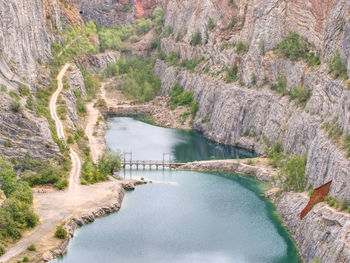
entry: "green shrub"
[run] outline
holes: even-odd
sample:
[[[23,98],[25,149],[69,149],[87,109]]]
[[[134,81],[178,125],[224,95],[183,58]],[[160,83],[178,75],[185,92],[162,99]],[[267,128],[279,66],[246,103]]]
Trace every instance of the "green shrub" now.
[[[261,55],[265,55],[265,43],[264,39],[260,39],[259,42],[259,50]]]
[[[102,174],[106,176],[115,174],[113,173],[121,169],[121,158],[120,154],[116,153],[106,153],[101,156],[98,161],[97,166],[98,171],[102,173]]]
[[[9,94],[13,99],[17,101],[20,100],[20,96],[18,95],[19,94],[13,91],[10,91]]]
[[[348,202],[345,198],[339,201],[339,210],[342,211],[347,210],[349,205],[348,206]]]
[[[171,52],[166,56],[165,61],[166,62],[171,66],[178,66],[180,62],[180,57],[178,53],[173,51]]]
[[[22,108],[21,104],[17,101],[13,101],[15,102],[12,102],[11,106],[10,106],[12,111],[16,113],[17,113],[21,112]]]
[[[319,57],[317,56],[312,52],[311,53],[312,46],[305,37],[301,36],[294,32],[291,32],[287,37],[287,38],[277,45],[275,49],[274,48],[275,53],[280,54],[292,60],[292,61],[296,61],[299,59],[305,59],[309,65],[311,67],[320,65],[321,62]]]
[[[280,74],[277,79],[277,83],[275,83],[271,85],[271,89],[276,91],[277,92],[282,94],[285,95],[287,94],[287,80],[284,74]]]
[[[106,101],[103,99],[99,99],[95,102],[94,107],[106,107],[107,105]]]
[[[257,83],[257,77],[255,73],[252,73],[251,78],[251,82],[253,86],[254,84],[254,87]]]
[[[55,233],[55,237],[61,239],[65,239],[67,236],[67,231],[61,226],[57,226],[56,229]]]
[[[62,179],[60,180],[56,183],[54,185],[57,189],[61,190],[65,189],[68,185],[68,180],[66,179]]]
[[[26,249],[29,251],[36,251],[36,248],[34,244],[32,244]]]
[[[338,119],[336,116],[331,122],[325,123],[320,127],[326,130],[325,131],[328,133],[328,138],[336,140],[339,140],[343,134],[343,130],[338,123]]]
[[[306,186],[305,178],[306,164],[307,160],[306,156],[298,157],[300,156],[291,156],[286,163],[285,167],[284,168],[284,172],[286,176],[285,184],[286,188],[290,191],[291,190],[299,192],[305,191],[304,190]]]
[[[197,45],[201,45],[202,43],[202,36],[200,31],[198,29],[192,36],[192,38],[190,42],[191,45],[195,46]]]
[[[191,60],[185,60],[181,61],[180,66],[184,67],[190,71],[193,72],[196,67],[203,59],[193,59]]]
[[[226,69],[226,70],[228,73],[227,77],[225,79],[226,83],[230,83],[235,82],[238,80],[238,69],[237,65],[235,65],[230,69]]]
[[[4,255],[5,253],[6,252],[4,247],[0,245],[0,256]]]
[[[235,18],[232,18],[228,26],[228,29],[231,30],[232,30],[235,25],[236,25],[237,21]]]
[[[317,256],[317,258],[310,262],[311,263],[322,263],[322,262]]]
[[[297,100],[298,104],[305,106],[305,105],[310,98],[312,94],[311,90],[308,88],[300,87],[298,86],[291,89],[288,94],[291,99],[293,100]]]
[[[173,32],[173,28],[171,26],[167,26],[165,30],[166,37],[170,36]]]
[[[19,93],[21,97],[28,96],[30,93],[30,91],[28,87],[24,85],[21,84],[18,89]]]
[[[347,69],[346,65],[344,61],[340,56],[338,50],[333,58],[329,66],[329,73],[333,73],[335,79],[340,78],[344,79],[348,79],[347,70]]]
[[[0,86],[1,87],[0,90],[5,93],[9,92],[8,91],[6,86],[2,84]]]
[[[13,146],[12,142],[11,141],[7,141],[4,143],[4,147],[7,148],[12,148]]]
[[[209,30],[213,30],[215,27],[216,26],[213,19],[211,18],[209,18],[208,27]]]
[[[25,256],[22,261],[23,262],[29,262],[30,261],[29,257]]]
[[[236,46],[236,53],[239,54],[245,54],[247,53],[249,49],[249,45],[245,45],[242,41],[239,41]]]
[[[170,89],[169,94],[171,96],[170,105],[170,109],[174,109],[179,106],[189,106],[190,108],[190,112],[192,115],[194,117],[198,110],[199,106],[198,102],[195,101],[193,92],[188,91],[184,91],[181,86],[177,83],[173,86],[174,87]]]

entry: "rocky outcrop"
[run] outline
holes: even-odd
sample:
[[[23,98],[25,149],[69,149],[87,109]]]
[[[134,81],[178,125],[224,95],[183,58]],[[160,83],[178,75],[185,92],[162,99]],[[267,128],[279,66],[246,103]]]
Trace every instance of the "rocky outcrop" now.
[[[83,100],[86,96],[86,91],[84,83],[84,79],[82,73],[77,67],[73,66],[67,74],[68,87],[62,93],[62,98],[65,102],[64,106],[67,110],[67,122],[68,126],[72,131],[76,131],[76,129],[80,127],[77,98],[76,95],[80,95]],[[79,93],[74,93],[77,92]]]
[[[259,180],[272,183],[276,178],[278,174],[277,171],[271,168],[266,164],[267,160],[259,159],[251,159],[252,164],[243,163],[243,160],[238,160],[234,159],[230,160],[221,160],[201,161],[191,162],[177,168],[177,170],[201,171],[208,172],[213,171],[226,172],[230,172],[242,174],[247,175],[256,176]]]
[[[51,58],[51,53],[49,36],[46,29],[45,16],[43,4],[43,0],[11,0],[9,1],[1,1],[0,6],[1,19],[0,20],[0,61],[2,61],[0,68],[0,76],[6,81],[10,81],[17,78],[13,74],[19,75],[22,81],[34,82],[38,76],[36,66],[39,59],[44,62]]]
[[[282,193],[279,197],[271,196],[274,200],[278,211],[282,219],[286,224],[288,228],[292,233],[298,245],[301,256],[305,262],[310,262],[318,257],[323,263],[346,262],[350,262],[350,249],[348,245],[350,241],[350,215],[345,213],[338,212],[323,203],[318,204],[301,220],[299,216],[302,209],[306,206],[308,199],[301,194],[293,193]]]
[[[59,150],[57,146],[53,141],[51,135],[48,122],[44,117],[39,116],[32,111],[28,110],[22,105],[18,112],[15,111],[13,106],[15,102],[11,97],[4,92],[0,92],[0,153],[8,157],[24,157],[27,152],[29,152],[33,158],[40,159],[48,159],[59,155]]]
[[[108,67],[108,65],[114,62],[120,57],[120,53],[115,51],[109,51],[104,53],[95,55],[91,55],[81,58],[76,59],[76,63],[80,68],[91,69],[97,72],[104,70]]]

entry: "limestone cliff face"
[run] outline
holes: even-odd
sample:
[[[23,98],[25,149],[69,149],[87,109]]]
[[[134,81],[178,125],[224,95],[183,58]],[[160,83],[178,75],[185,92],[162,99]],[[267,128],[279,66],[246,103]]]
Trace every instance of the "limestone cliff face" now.
[[[59,150],[57,146],[52,140],[51,133],[48,127],[48,123],[46,119],[37,115],[32,111],[23,109],[21,112],[16,113],[10,108],[13,102],[12,98],[3,92],[0,92],[0,153],[8,157],[24,157],[27,152],[29,152],[33,158],[42,159],[49,159],[59,155]]]
[[[316,205],[308,215],[302,220],[300,220],[299,215],[303,207],[307,204],[308,200],[305,196],[293,193],[284,193],[279,197],[275,199],[277,208],[283,220],[286,222],[287,226],[294,235],[299,248],[300,253],[305,262],[310,262],[318,257],[323,263],[332,263],[336,262],[343,263],[350,261],[350,250],[348,245],[350,241],[349,238],[350,218],[349,214],[342,213],[338,212],[322,203]]]
[[[38,76],[36,67],[38,58],[43,62],[51,58],[50,41],[46,28],[44,8],[42,0],[11,0],[7,1],[1,1],[0,6],[0,12],[1,16],[0,23],[0,70],[1,82],[9,82],[14,79],[20,79],[25,82],[33,83]]]
[[[349,169],[350,164],[341,146],[329,140],[325,132],[321,127],[324,122],[337,118],[346,135],[350,132],[350,111],[348,106],[350,93],[343,80],[335,80],[329,75],[327,62],[333,57],[337,49],[344,60],[349,61],[349,46],[350,22],[347,13],[350,7],[349,1],[240,1],[236,1],[236,6],[229,5],[228,1],[211,0],[201,1],[183,1],[168,1],[166,5],[165,25],[174,27],[174,35],[162,40],[162,49],[167,54],[173,51],[178,52],[183,59],[206,58],[201,65],[202,69],[209,67],[209,74],[199,73],[191,73],[183,69],[168,67],[165,63],[158,61],[155,68],[162,80],[164,93],[177,81],[187,90],[193,91],[201,105],[194,123],[195,128],[201,130],[210,138],[220,142],[250,148],[254,147],[261,154],[267,146],[263,139],[267,137],[270,142],[281,141],[286,151],[290,151],[295,154],[307,154],[308,158],[307,173],[308,181],[316,187],[333,179],[331,194],[339,199],[344,198],[350,199],[350,184],[347,179],[350,175]],[[310,43],[314,43],[316,51],[321,57],[322,65],[314,69],[309,68],[305,61],[292,61],[275,55],[271,50],[292,31],[307,37]],[[268,88],[282,73],[287,77],[287,90],[296,85],[302,85],[312,90],[312,96],[304,108]],[[226,67],[231,67],[238,63],[241,84],[226,84],[220,75],[214,74]],[[243,55],[236,54],[234,47],[222,48],[223,43],[234,43],[240,40],[249,45],[249,51]],[[207,44],[192,47],[189,43],[192,35],[196,30],[200,30],[204,39],[208,35]],[[187,34],[182,41],[176,42],[173,38],[179,33],[184,34],[187,28]],[[212,31],[208,30],[209,17],[217,25]],[[236,23],[230,31],[227,27],[231,19],[235,17]],[[259,44],[262,40],[264,44],[264,54],[260,52]],[[253,73],[257,79],[256,86],[252,82]],[[268,80],[269,85],[263,85],[264,81]]]
[[[77,7],[81,10],[79,11],[85,22],[96,21],[100,24],[105,26],[121,24],[130,24],[134,22],[135,16],[140,18],[150,13],[152,10],[156,2],[155,0],[93,0],[95,1],[87,0],[74,0]]]
[[[19,85],[24,84],[34,92],[36,89],[37,81],[40,77],[45,81],[45,77],[38,73],[39,64],[44,63],[51,58],[50,39],[46,23],[46,9],[43,0],[11,0],[7,1],[1,1],[0,6],[0,84],[4,85],[0,94],[0,153],[6,156],[13,157],[19,157],[23,156],[29,151],[34,158],[47,159],[60,155],[57,145],[53,142],[49,128],[48,121],[44,118],[39,116],[34,112],[24,107],[27,98],[22,98],[19,102],[22,108],[20,112],[16,112],[11,108],[15,100],[6,94],[11,92],[16,92]]]

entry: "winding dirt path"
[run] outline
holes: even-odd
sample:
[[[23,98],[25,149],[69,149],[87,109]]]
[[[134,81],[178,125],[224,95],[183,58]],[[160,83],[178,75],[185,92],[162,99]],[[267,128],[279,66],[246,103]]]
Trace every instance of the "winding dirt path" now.
[[[50,193],[46,196],[42,195],[38,198],[38,194],[34,194],[34,201],[35,211],[39,216],[41,223],[37,228],[24,234],[23,238],[13,246],[9,248],[7,252],[0,258],[0,262],[6,262],[26,250],[28,246],[39,241],[65,217],[71,212],[67,207],[73,207],[77,205],[79,197],[81,162],[79,156],[72,148],[70,151],[70,155],[72,163],[72,167],[69,180],[69,187],[67,191],[55,192]],[[50,108],[51,116],[54,120],[56,124],[58,138],[62,139],[65,138],[63,125],[57,114],[56,103],[59,95],[63,88],[63,77],[70,66],[70,64],[65,64],[57,76],[58,86],[57,90],[54,93],[51,98],[49,108]],[[39,203],[44,205],[40,208],[38,207]],[[62,202],[59,206],[55,202]]]

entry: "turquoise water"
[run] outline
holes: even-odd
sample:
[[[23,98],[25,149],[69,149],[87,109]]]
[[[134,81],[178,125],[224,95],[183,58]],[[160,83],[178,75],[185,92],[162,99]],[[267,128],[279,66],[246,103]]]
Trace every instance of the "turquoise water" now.
[[[98,219],[93,223],[80,228],[71,242],[68,254],[53,262],[127,262],[131,263],[150,262],[154,263],[171,262],[202,262],[238,262],[266,263],[270,262],[293,263],[299,261],[294,243],[276,215],[274,207],[269,200],[261,196],[266,186],[254,178],[227,173],[207,173],[170,171],[132,171],[132,177],[145,177],[154,183],[137,187],[135,191],[128,193],[119,212]],[[220,158],[234,156],[246,157],[252,154],[246,151],[218,145],[207,141],[198,133],[178,131],[157,127],[129,118],[111,118],[107,138],[108,145],[113,149],[132,150],[134,159],[160,159],[163,152],[170,152],[175,160],[183,160],[215,157]]]

